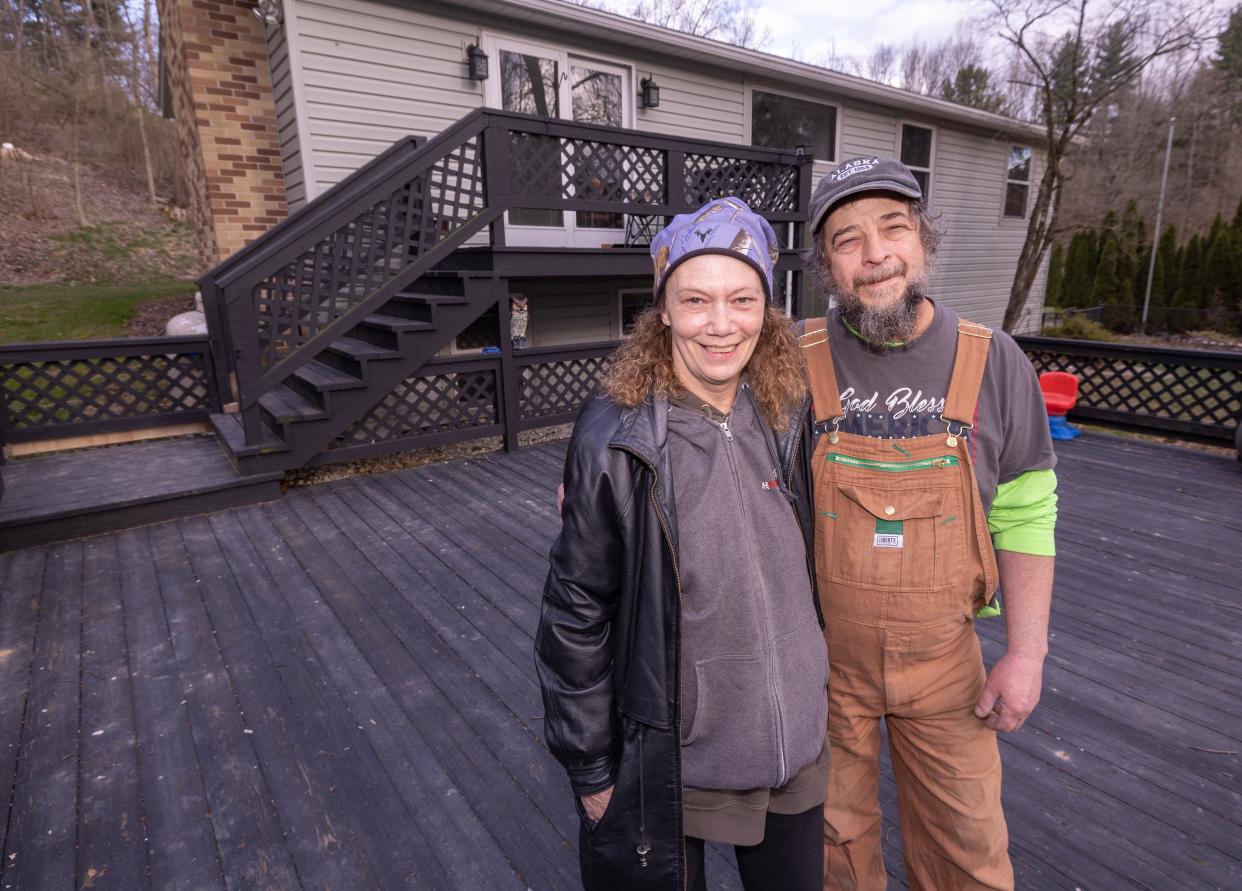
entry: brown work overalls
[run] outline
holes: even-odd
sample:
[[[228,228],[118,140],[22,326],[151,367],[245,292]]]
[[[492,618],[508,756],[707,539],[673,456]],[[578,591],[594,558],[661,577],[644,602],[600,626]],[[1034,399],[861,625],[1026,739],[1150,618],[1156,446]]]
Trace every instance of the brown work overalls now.
[[[960,321],[956,356],[943,416],[950,432],[907,439],[880,439],[838,431],[845,416],[823,319],[809,322],[801,341],[807,359],[817,424],[826,425],[813,456],[816,568],[831,665],[828,732],[831,758],[825,817],[825,889],[881,891],[888,885],[881,854],[882,820],[879,802],[881,716],[886,720],[898,799],[909,885],[912,891],[1013,888],[1013,878],[1000,795],[1001,772],[996,736],[973,711],[986,677],[971,617],[988,603],[999,582],[996,562],[967,444],[991,338],[990,329]]]

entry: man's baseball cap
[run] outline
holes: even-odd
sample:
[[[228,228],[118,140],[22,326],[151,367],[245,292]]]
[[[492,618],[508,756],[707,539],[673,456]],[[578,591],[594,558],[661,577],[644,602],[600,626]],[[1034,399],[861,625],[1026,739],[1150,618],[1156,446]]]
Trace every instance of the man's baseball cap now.
[[[820,180],[811,198],[809,212],[811,233],[816,234],[831,209],[844,198],[863,192],[876,191],[894,192],[916,200],[922,200],[923,196],[919,183],[907,166],[892,158],[869,156],[849,159],[843,162],[831,173]]]
[[[779,254],[779,243],[773,229],[766,219],[752,211],[746,203],[735,197],[725,197],[710,201],[695,211],[675,216],[671,223],[657,234],[649,245],[654,267],[654,295],[658,300],[673,270],[684,261],[694,256],[710,253],[731,256],[753,267],[759,273],[768,300],[772,299],[774,270]]]

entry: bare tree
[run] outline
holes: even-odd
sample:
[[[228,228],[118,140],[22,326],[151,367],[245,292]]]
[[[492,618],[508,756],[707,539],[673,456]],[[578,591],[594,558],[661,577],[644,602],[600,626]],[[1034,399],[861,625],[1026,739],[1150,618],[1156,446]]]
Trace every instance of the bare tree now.
[[[144,0],[142,27],[142,34],[148,78],[147,86],[148,90],[147,99],[154,106],[157,100],[160,78],[158,58],[154,48],[154,18],[152,14],[152,0]]]
[[[61,0],[57,0],[41,10],[44,43],[48,61],[43,72],[27,71],[27,75],[42,85],[52,98],[59,118],[69,137],[69,168],[74,208],[80,225],[85,228],[90,225],[85,209],[81,179],[81,139],[85,114],[89,107],[88,98],[96,85],[95,78],[99,69],[91,48],[90,28],[83,23],[77,28],[78,38],[74,38],[75,18]]]
[[[131,20],[128,9],[122,10],[131,39],[130,47],[131,63],[130,90],[139,133],[149,200],[154,207],[157,203],[157,196],[154,171],[146,125],[146,113],[141,90],[142,76],[140,32]]]
[[[1092,118],[1117,94],[1131,84],[1153,60],[1183,51],[1201,40],[1208,32],[1211,4],[1180,10],[1152,0],[1123,0],[1107,5],[1089,0],[990,0],[992,10],[989,19],[998,37],[1014,49],[1022,64],[1018,83],[1036,92],[1038,119],[1043,131],[1044,170],[1036,194],[1003,322],[1004,330],[1012,330],[1022,318],[1037,271],[1054,237],[1062,186],[1068,177],[1063,160]]]
[[[628,17],[663,27],[752,49],[760,49],[771,40],[770,31],[759,24],[756,0],[631,0],[622,12]],[[588,0],[577,0],[584,5],[598,5]]]
[[[887,84],[892,78],[898,55],[898,49],[892,44],[880,43],[873,48],[866,60],[866,76],[871,80]]]

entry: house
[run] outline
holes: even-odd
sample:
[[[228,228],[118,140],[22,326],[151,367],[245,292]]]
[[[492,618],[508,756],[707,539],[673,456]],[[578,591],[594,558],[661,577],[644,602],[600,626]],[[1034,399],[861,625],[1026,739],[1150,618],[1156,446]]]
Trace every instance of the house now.
[[[246,422],[245,448],[261,448],[265,430],[283,437],[290,429],[278,416],[291,406],[238,392],[258,382],[264,395],[311,359],[302,346],[322,347],[364,318],[357,294],[343,295],[360,262],[384,266],[366,305],[374,312],[426,271],[496,280],[450,296],[418,278],[418,293],[463,298],[469,307],[417,352],[426,359],[509,354],[510,299],[524,297],[528,322],[524,359],[537,350],[616,341],[649,298],[649,264],[641,247],[662,218],[708,196],[735,193],[759,204],[786,242],[778,300],[795,316],[821,311],[799,271],[807,199],[815,181],[846,157],[869,153],[901,157],[920,177],[946,230],[932,293],[973,320],[999,326],[1040,174],[1039,129],[1011,119],[776,57],[670,31],[560,0],[458,0],[386,2],[371,0],[161,0],[162,50],[185,163],[195,184],[192,213],[201,235],[203,259],[221,261],[204,285],[222,341],[230,341],[216,365],[228,369]],[[417,211],[425,190],[465,173],[468,196],[435,223],[438,254],[415,269],[378,235],[375,219],[410,228],[387,215]],[[382,191],[375,171],[396,169],[435,145],[443,160],[371,207],[372,216],[340,216],[364,187]],[[376,382],[354,400],[300,387],[324,412],[328,401],[363,411],[383,395]],[[484,222],[484,191],[504,193],[504,207]],[[361,372],[369,356],[336,361],[327,364]],[[335,240],[326,240],[330,206],[337,208]],[[1035,301],[1024,328],[1037,328],[1041,306]],[[364,327],[349,334],[354,341],[379,337]],[[404,269],[402,281],[388,281],[388,267]],[[235,312],[245,304],[254,318],[239,322]],[[316,453],[310,444],[294,450],[306,460]],[[485,150],[483,131],[497,134]]]

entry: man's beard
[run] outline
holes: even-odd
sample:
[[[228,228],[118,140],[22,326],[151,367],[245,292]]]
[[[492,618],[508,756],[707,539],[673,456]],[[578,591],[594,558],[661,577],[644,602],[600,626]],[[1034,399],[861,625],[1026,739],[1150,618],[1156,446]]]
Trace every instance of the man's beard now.
[[[878,270],[869,276],[856,278],[852,289],[843,287],[832,280],[827,281],[829,295],[835,299],[845,323],[873,349],[883,351],[908,342],[913,335],[918,321],[919,307],[925,298],[926,278],[924,274],[910,279],[898,300],[879,307],[866,303],[857,291],[861,286],[883,280],[895,274],[907,274],[905,264]]]

